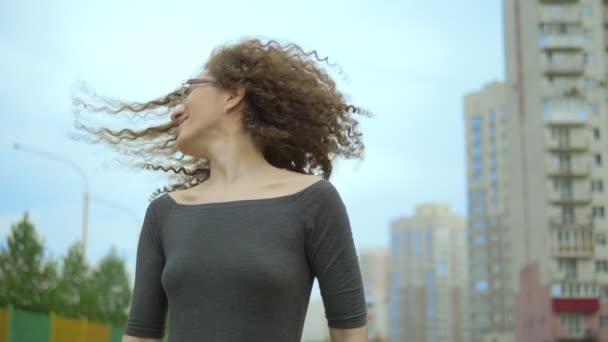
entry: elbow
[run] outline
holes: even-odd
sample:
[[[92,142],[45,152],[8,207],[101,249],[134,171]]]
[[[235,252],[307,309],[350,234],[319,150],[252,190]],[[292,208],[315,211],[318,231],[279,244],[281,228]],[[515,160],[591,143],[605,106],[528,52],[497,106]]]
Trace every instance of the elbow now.
[[[361,327],[348,329],[342,329],[334,328],[330,329],[331,342],[368,342],[368,334],[367,325]]]

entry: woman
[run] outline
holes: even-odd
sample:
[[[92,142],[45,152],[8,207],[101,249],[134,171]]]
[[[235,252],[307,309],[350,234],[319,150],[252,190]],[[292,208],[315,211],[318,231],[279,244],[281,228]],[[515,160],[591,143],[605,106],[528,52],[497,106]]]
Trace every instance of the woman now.
[[[138,166],[171,173],[179,181],[171,187],[157,191],[147,209],[138,245],[134,292],[123,342],[161,341],[168,310],[171,342],[212,341],[300,341],[313,281],[317,278],[323,299],[332,341],[367,341],[366,308],[362,280],[347,213],[339,194],[329,181],[333,159],[339,156],[350,158],[362,157],[364,146],[352,113],[368,113],[346,103],[331,77],[320,67],[317,52],[305,53],[297,44],[282,45],[274,41],[266,43],[253,39],[217,48],[211,55],[202,72],[179,89],[158,100],[146,103],[124,104],[106,100],[103,107],[95,107],[84,101],[76,101],[83,108],[115,114],[136,114],[143,112],[161,115],[156,109],[173,108],[170,123],[158,125],[141,131],[100,129],[78,126],[128,155],[148,158]]]

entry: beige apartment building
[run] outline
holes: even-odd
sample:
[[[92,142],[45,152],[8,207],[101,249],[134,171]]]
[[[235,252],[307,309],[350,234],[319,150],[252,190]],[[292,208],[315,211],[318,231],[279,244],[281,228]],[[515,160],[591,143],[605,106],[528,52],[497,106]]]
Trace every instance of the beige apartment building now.
[[[487,85],[480,91],[466,95],[464,101],[467,166],[467,183],[469,267],[469,281],[470,333],[473,341],[513,341],[513,323],[512,318],[514,290],[514,281],[519,269],[512,266],[510,255],[511,245],[509,228],[506,223],[507,161],[509,150],[507,145],[508,123],[508,115],[505,102],[505,85],[500,82],[494,82]]]
[[[507,268],[502,285],[513,290],[511,303],[505,303],[505,312],[512,305],[511,322],[506,316],[503,324],[495,324],[493,314],[505,315],[491,303],[502,298],[494,297],[488,274],[488,299],[473,292],[472,301],[488,308],[492,322],[473,317],[472,330],[476,341],[500,332],[503,327],[512,329],[514,340],[518,342],[563,341],[608,341],[608,258],[606,209],[608,197],[603,185],[608,181],[606,159],[608,126],[607,103],[608,0],[504,0],[506,71],[504,102],[506,123],[504,176],[500,182],[506,184],[498,202],[503,211],[497,222],[504,221],[504,264]],[[466,108],[467,115],[484,115],[484,103],[499,105],[501,101],[493,93],[490,86],[477,95],[479,110]],[[480,167],[469,158],[469,189],[475,191],[474,173]],[[468,144],[473,138],[469,126],[474,122],[467,122]],[[472,257],[481,253],[472,247]],[[476,288],[480,277],[471,281]],[[469,149],[468,158],[475,152]]]
[[[359,253],[360,265],[364,284],[368,313],[368,336],[373,342],[388,341],[388,307],[390,299],[389,294],[388,280],[389,274],[389,250],[386,248],[364,248]]]
[[[467,304],[468,271],[466,220],[450,212],[448,206],[427,204],[418,206],[414,216],[397,219],[391,223],[391,246],[389,268],[390,301],[388,314],[389,324],[389,342],[469,342]]]

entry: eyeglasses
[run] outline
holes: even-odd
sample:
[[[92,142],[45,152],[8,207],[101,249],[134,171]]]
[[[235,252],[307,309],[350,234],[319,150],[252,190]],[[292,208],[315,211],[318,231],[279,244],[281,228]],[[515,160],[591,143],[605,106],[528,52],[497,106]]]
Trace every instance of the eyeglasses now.
[[[203,84],[217,84],[217,81],[213,79],[189,79],[182,83],[182,87],[180,89],[180,95],[184,98],[185,98],[191,93],[192,89],[192,85]]]

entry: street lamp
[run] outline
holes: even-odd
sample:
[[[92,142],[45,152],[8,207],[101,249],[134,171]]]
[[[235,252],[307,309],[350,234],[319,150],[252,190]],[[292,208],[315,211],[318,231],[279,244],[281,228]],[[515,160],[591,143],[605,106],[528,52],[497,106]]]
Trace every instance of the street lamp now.
[[[89,187],[87,178],[85,172],[75,163],[70,160],[56,154],[35,148],[29,147],[18,143],[14,143],[14,149],[19,150],[26,151],[64,164],[76,170],[80,175],[84,184],[84,203],[83,210],[82,233],[82,241],[83,255],[86,261],[86,253],[87,233],[88,223],[89,201]]]

